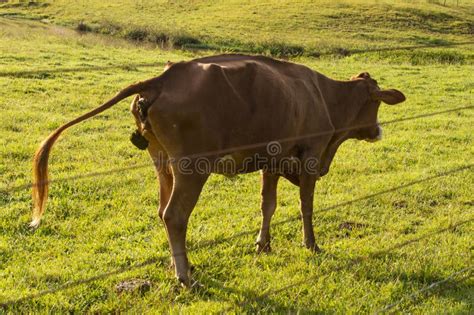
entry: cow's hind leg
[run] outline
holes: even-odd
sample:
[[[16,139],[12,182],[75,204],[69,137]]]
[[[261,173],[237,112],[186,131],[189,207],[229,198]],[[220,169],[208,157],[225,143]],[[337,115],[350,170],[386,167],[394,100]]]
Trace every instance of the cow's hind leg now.
[[[271,252],[270,242],[271,238],[270,233],[270,225],[271,219],[275,211],[276,207],[277,191],[277,187],[279,175],[272,174],[264,171],[262,173],[262,188],[261,193],[262,197],[261,206],[262,216],[263,216],[261,228],[256,242],[257,248],[257,253],[264,252]]]
[[[317,179],[317,175],[304,172],[304,173],[300,175],[300,193],[301,209],[301,213],[303,224],[303,235],[304,245],[308,248],[314,251],[319,252],[320,250],[318,246],[315,241],[312,221],[313,211],[313,205],[315,184]]]
[[[158,170],[158,176],[160,189],[159,198],[159,206],[158,213],[159,217],[163,220],[163,214],[166,207],[170,199],[172,191],[173,185],[173,176],[170,167],[166,167]]]
[[[197,201],[203,186],[207,179],[208,175],[193,174],[189,175],[180,174],[178,170],[173,169],[174,181],[174,187],[168,204],[163,214],[163,218],[166,228],[172,256],[173,257],[176,276],[182,285],[190,288],[190,273],[185,244],[187,226],[190,215]]]
[[[159,182],[159,204],[158,213],[159,217],[163,220],[163,214],[166,207],[169,201],[172,192],[173,184],[173,175],[171,167],[169,163],[169,158],[165,150],[159,143],[151,132],[145,131],[148,138],[150,139],[148,149],[150,155],[155,165],[157,175]]]
[[[173,187],[173,177],[171,169],[169,166],[156,166],[159,183],[159,200],[158,215],[160,219],[164,222],[163,217],[164,211],[170,199]],[[172,257],[171,260],[170,267],[174,269],[174,261]]]

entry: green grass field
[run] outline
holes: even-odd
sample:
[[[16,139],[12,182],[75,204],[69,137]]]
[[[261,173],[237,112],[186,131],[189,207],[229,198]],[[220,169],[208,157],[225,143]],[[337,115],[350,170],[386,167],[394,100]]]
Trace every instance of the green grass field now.
[[[254,244],[260,222],[260,181],[258,172],[233,178],[212,175],[192,215],[188,232],[189,257],[196,268],[194,277],[204,286],[190,291],[179,288],[169,265],[169,252],[164,228],[157,215],[157,182],[147,153],[138,150],[127,140],[134,127],[127,100],[98,116],[68,130],[54,146],[50,163],[51,184],[49,206],[39,230],[28,230],[31,213],[31,158],[39,143],[55,128],[102,103],[128,84],[160,74],[166,60],[178,61],[223,51],[249,51],[281,56],[290,54],[292,59],[336,79],[345,79],[366,70],[384,87],[401,89],[408,100],[398,106],[382,106],[379,118],[383,122],[474,105],[474,44],[445,46],[449,44],[472,41],[474,7],[466,1],[447,1],[448,7],[424,1],[339,1],[332,4],[325,1],[241,1],[164,1],[156,5],[146,0],[135,2],[123,0],[108,4],[104,1],[57,1],[47,4],[0,3],[0,305],[0,313],[63,313],[67,312],[192,313],[373,313],[401,300],[391,312],[472,314],[474,310],[474,282],[471,269],[412,299],[408,296],[473,264],[474,176],[472,167],[446,174],[474,162],[473,130],[474,112],[472,108],[384,125],[384,141],[373,144],[348,140],[340,149],[329,174],[317,183],[315,203],[315,235],[325,254],[311,254],[301,244],[298,189],[282,179],[278,192],[278,207],[274,219],[272,254],[256,255]],[[116,284],[129,279],[142,279],[152,282],[149,292],[117,293]],[[422,45],[445,45],[435,48],[403,49],[358,53],[354,50],[395,48]],[[81,21],[91,28],[81,35],[72,29]],[[155,35],[164,34],[172,39],[163,44],[156,40]],[[138,30],[146,30],[144,39],[129,36]],[[186,49],[158,49],[165,44]],[[96,171],[102,174],[81,178]],[[362,198],[386,190],[372,198]],[[179,46],[174,39],[184,40]]]

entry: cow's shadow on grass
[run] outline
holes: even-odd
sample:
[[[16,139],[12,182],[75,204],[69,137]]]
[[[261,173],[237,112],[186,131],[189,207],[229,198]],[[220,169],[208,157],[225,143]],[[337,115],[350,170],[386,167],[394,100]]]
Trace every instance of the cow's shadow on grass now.
[[[288,290],[307,282],[305,281],[298,281],[282,287],[266,288],[261,290],[257,289],[243,289],[226,284],[232,276],[227,274],[213,271],[206,272],[207,267],[205,262],[203,265],[196,265],[196,271],[193,275],[193,279],[198,281],[200,285],[193,288],[192,293],[197,299],[221,303],[228,305],[219,310],[219,313],[237,312],[238,313],[297,313],[301,312],[305,313],[320,313],[329,310],[321,309],[316,305],[310,309],[304,306],[298,306],[297,303],[292,303],[292,298],[280,301],[281,294]],[[325,260],[340,261],[342,266],[345,266],[350,260],[329,252],[325,252],[321,254],[315,254],[314,257],[307,259],[308,263],[319,265]],[[260,257],[255,253],[254,249],[249,247],[245,254],[248,255],[256,255],[255,258]],[[310,282],[315,279],[309,277],[306,281]],[[274,255],[272,253],[259,255]]]
[[[201,275],[200,280],[203,286],[202,288],[195,289],[195,293],[200,298],[212,301],[221,302],[225,301],[231,305],[220,311],[225,313],[232,311],[248,313],[268,312],[287,313],[294,313],[301,312],[305,313],[324,312],[315,305],[315,309],[310,309],[288,305],[278,301],[275,295],[266,295],[253,290],[240,290],[232,287],[224,286],[219,282],[205,275]],[[380,310],[391,304],[401,302],[398,306],[405,307],[421,303],[428,297],[434,295],[456,302],[461,302],[465,304],[472,303],[472,297],[467,289],[472,288],[472,282],[464,281],[451,280],[423,293],[412,296],[409,296],[420,289],[445,279],[442,275],[435,275],[427,276],[424,274],[421,273],[417,274],[401,274],[395,276],[402,279],[411,285],[416,284],[416,289],[406,289],[406,286],[393,294],[391,300],[387,300],[385,304],[379,305]],[[389,277],[381,282],[386,282],[393,277]]]
[[[238,313],[249,313],[251,314],[263,312],[290,313],[298,313],[296,312],[310,313],[315,311],[299,307],[297,308],[286,305],[269,296],[262,295],[262,292],[258,292],[253,290],[242,290],[227,286],[221,285],[225,281],[220,281],[201,273],[198,279],[202,286],[203,287],[193,288],[194,293],[200,297],[198,298],[219,302],[226,302],[230,305],[220,310],[219,313],[227,313],[235,310]]]
[[[387,306],[394,304],[400,308],[423,303],[423,300],[431,296],[442,297],[454,302],[461,302],[469,305],[472,301],[472,288],[473,284],[472,277],[472,271],[466,270],[467,271],[447,280],[449,275],[437,273],[426,273],[422,271],[416,272],[394,272],[388,275],[379,276],[375,276],[369,273],[365,273],[364,280],[376,282],[382,285],[397,281],[402,283],[399,289],[395,291],[382,307],[382,309]]]

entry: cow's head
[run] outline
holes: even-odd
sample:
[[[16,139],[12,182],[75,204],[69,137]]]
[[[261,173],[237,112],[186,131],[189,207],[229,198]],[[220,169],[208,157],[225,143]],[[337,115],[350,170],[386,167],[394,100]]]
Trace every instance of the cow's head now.
[[[373,142],[380,140],[382,137],[382,129],[378,122],[377,116],[379,107],[382,102],[389,105],[394,105],[405,101],[405,97],[403,93],[394,89],[381,90],[379,87],[376,80],[372,78],[366,71],[351,78],[351,81],[360,81],[361,84],[365,84],[367,89],[360,96],[362,104],[357,114],[354,127],[362,126],[351,131],[351,138]]]

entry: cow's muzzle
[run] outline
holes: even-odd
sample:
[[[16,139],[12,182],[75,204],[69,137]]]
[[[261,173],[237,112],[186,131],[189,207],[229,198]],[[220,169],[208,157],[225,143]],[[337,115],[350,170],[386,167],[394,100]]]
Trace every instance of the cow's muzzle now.
[[[383,130],[377,122],[376,130],[376,134],[375,137],[372,137],[364,139],[365,141],[373,143],[381,140],[383,136]]]

